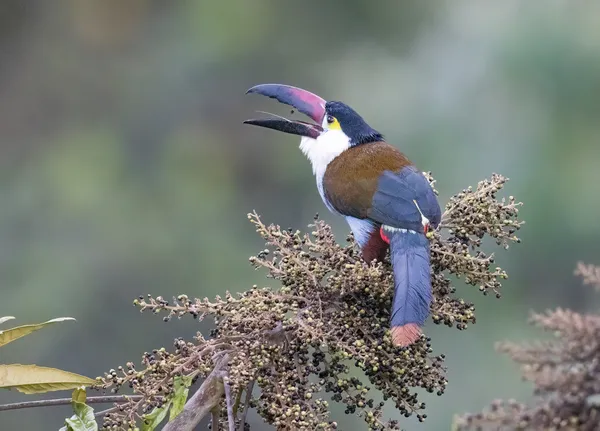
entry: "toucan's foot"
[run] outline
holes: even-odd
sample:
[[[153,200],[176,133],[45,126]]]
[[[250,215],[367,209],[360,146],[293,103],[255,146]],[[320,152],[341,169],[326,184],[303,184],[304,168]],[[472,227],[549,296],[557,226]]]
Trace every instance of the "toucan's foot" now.
[[[413,323],[409,323],[402,326],[396,326],[392,327],[391,331],[392,339],[392,343],[397,346],[405,347],[413,343],[420,338],[421,333],[421,329],[417,324]]]

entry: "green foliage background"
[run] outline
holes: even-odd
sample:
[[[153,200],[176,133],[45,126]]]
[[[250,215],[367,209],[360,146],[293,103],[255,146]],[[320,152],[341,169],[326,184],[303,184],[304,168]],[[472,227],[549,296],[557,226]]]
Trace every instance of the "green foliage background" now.
[[[348,230],[343,221],[327,213],[317,193],[310,167],[297,148],[297,138],[241,126],[258,108],[290,114],[270,100],[243,95],[246,89],[257,83],[282,82],[310,89],[326,98],[347,101],[423,169],[433,171],[442,202],[458,190],[497,171],[511,178],[506,190],[524,201],[522,245],[499,255],[498,263],[510,273],[502,300],[485,298],[466,286],[460,292],[477,303],[479,322],[464,333],[428,324],[437,352],[447,354],[450,384],[445,397],[428,399],[428,425],[406,422],[406,429],[446,429],[454,412],[478,410],[494,397],[527,396],[509,359],[494,354],[493,343],[501,339],[521,340],[533,334],[526,324],[527,310],[562,305],[584,310],[597,308],[593,294],[572,280],[572,270],[577,259],[599,263],[600,103],[600,3],[535,0],[398,2],[241,0],[164,2],[139,0],[65,1],[55,2],[6,0],[0,6],[0,315],[16,315],[22,321],[39,321],[62,315],[74,316],[78,322],[3,349],[2,362],[36,363],[94,376],[127,360],[138,361],[142,351],[170,344],[174,335],[192,336],[199,324],[188,320],[166,323],[133,310],[130,300],[140,294],[208,296],[270,282],[249,267],[246,258],[264,245],[245,217],[254,208],[268,221],[304,230],[316,211],[333,224],[341,241]],[[68,408],[0,413],[0,429],[47,429],[52,422],[58,428],[70,413]],[[20,394],[2,392],[0,402],[24,399]],[[342,430],[356,421],[336,412]]]

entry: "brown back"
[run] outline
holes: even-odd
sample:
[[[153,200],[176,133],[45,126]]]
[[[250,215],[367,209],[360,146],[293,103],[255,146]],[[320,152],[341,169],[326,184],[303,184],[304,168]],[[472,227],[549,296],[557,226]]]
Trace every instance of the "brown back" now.
[[[381,173],[387,170],[398,172],[404,167],[413,164],[404,154],[391,145],[385,142],[374,142],[353,147],[343,152],[329,163],[323,178],[323,185],[325,196],[336,210],[342,214],[365,219],[371,206],[372,199],[377,187],[379,177]]]

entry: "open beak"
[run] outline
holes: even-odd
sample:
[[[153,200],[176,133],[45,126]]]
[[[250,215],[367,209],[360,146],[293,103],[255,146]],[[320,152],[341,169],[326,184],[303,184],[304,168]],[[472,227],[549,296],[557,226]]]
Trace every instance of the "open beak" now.
[[[280,84],[261,84],[248,89],[246,94],[254,93],[263,95],[275,99],[280,102],[291,106],[308,116],[316,122],[316,124],[300,121],[290,120],[283,117],[274,116],[273,118],[263,119],[253,119],[244,121],[244,124],[248,124],[272,129],[291,134],[310,137],[316,139],[323,131],[321,125],[325,112],[325,107],[326,101],[320,97],[306,90],[291,86]]]

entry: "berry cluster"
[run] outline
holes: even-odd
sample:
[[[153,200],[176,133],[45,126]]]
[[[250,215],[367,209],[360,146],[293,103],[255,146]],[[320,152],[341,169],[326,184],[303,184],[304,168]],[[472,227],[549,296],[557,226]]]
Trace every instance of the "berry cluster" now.
[[[224,424],[233,421],[238,429],[246,428],[245,419],[248,408],[255,409],[266,421],[280,429],[335,430],[338,424],[330,418],[329,402],[344,404],[345,413],[360,415],[368,428],[374,430],[396,430],[401,428],[397,420],[385,420],[382,407],[389,401],[403,416],[425,421],[425,403],[420,400],[419,393],[426,392],[443,395],[447,384],[443,355],[434,355],[430,339],[424,336],[407,348],[392,345],[389,324],[394,275],[389,260],[365,264],[351,235],[344,246],[337,243],[330,227],[316,216],[310,234],[265,224],[254,212],[248,216],[268,247],[249,259],[252,266],[267,270],[280,286],[275,289],[254,287],[236,296],[226,293],[224,298],[192,299],[183,294],[169,302],[161,297],[140,297],[133,302],[143,311],[162,313],[164,321],[189,315],[198,320],[211,316],[216,324],[209,337],[199,334],[191,341],[177,339],[171,352],[161,348],[143,356],[141,372],[130,365],[118,372],[112,370],[99,380],[98,386],[115,392],[125,385],[144,396],[143,400],[128,405],[105,416],[105,427],[125,430],[141,416],[173,399],[177,378],[208,379],[219,369],[218,377],[226,384],[210,401],[223,410],[216,418]],[[475,321],[474,305],[456,297],[449,276],[457,275],[484,290],[497,292],[506,274],[499,268],[492,268],[493,257],[479,250],[485,233],[504,245],[516,240],[514,233],[522,224],[517,220],[518,204],[513,199],[498,201],[495,196],[507,179],[495,174],[492,179],[481,182],[475,190],[468,189],[451,198],[439,229],[428,234],[431,241],[433,302],[431,307],[432,321],[462,330]]]

